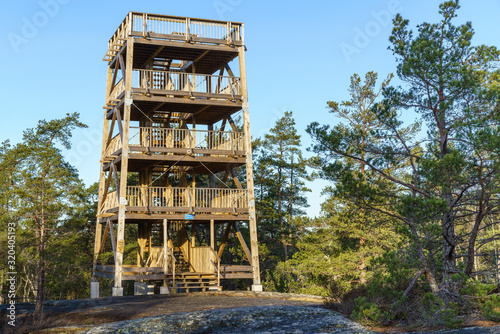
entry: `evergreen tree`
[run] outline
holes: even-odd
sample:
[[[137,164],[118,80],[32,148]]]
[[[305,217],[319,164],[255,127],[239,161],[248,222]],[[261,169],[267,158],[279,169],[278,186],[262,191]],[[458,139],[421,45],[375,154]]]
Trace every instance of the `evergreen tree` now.
[[[378,142],[373,133],[381,127],[376,116],[371,110],[383,88],[387,86],[392,76],[383,81],[380,88],[376,89],[377,73],[368,72],[363,83],[357,74],[352,75],[349,90],[351,99],[340,102],[328,102],[330,112],[340,118],[341,122],[335,128],[339,138],[344,138],[349,150],[362,156],[362,161],[327,151],[316,151],[325,155],[316,157],[315,163],[320,172],[321,177],[334,183],[323,190],[329,197],[322,205],[322,213],[320,217],[304,221],[302,228],[298,234],[297,252],[291,262],[294,268],[293,273],[302,282],[299,291],[318,292],[324,294],[331,284],[335,285],[337,294],[344,294],[358,286],[366,284],[372,273],[370,262],[392,246],[399,240],[393,229],[388,228],[387,220],[378,214],[368,210],[353,197],[348,197],[342,190],[342,180],[355,180],[360,183],[380,182],[381,181],[372,171],[365,168],[364,159],[368,159],[374,155],[366,149]],[[336,158],[333,164],[331,158]]]
[[[336,191],[369,211],[397,221],[400,229],[411,241],[410,248],[421,262],[409,289],[424,273],[433,293],[448,292],[456,295],[459,286],[453,283],[452,274],[462,272],[470,276],[470,271],[456,266],[456,251],[461,242],[469,242],[465,257],[472,258],[478,230],[482,225],[486,215],[497,210],[498,189],[494,175],[496,167],[486,144],[493,140],[491,133],[497,130],[498,92],[487,84],[495,74],[499,53],[496,48],[484,46],[471,47],[473,32],[470,22],[456,27],[451,23],[459,6],[457,1],[448,1],[440,5],[441,22],[434,24],[424,23],[418,26],[416,37],[408,28],[408,21],[397,15],[394,22],[390,48],[397,57],[397,75],[407,86],[384,88],[384,102],[374,105],[372,111],[378,122],[377,129],[371,131],[372,140],[367,146],[359,146],[359,140],[362,136],[361,129],[323,126],[313,122],[307,129],[316,142],[313,150],[331,162],[323,170],[337,180]],[[355,161],[370,171],[371,180],[346,172],[334,157]],[[420,130],[421,121],[406,126],[401,117],[401,110],[412,110],[420,114],[428,129],[426,137]],[[435,260],[440,253],[441,260]]]
[[[305,213],[303,209],[308,206],[305,193],[310,191],[305,185],[305,181],[308,177],[306,169],[307,161],[303,157],[300,148],[300,138],[295,127],[295,121],[291,112],[285,112],[284,116],[277,121],[275,125],[264,138],[254,141],[255,153],[254,173],[255,183],[257,216],[261,243],[268,241],[267,246],[272,248],[269,256],[274,264],[280,261],[286,261],[290,256],[290,237],[294,229],[292,218]],[[278,248],[277,240],[281,245],[281,252]]]
[[[42,315],[45,294],[47,265],[49,259],[47,247],[50,243],[51,237],[56,235],[59,228],[71,210],[72,204],[78,202],[78,195],[83,186],[75,169],[66,162],[58,145],[66,149],[71,147],[70,143],[71,133],[74,128],[86,126],[78,120],[79,113],[69,114],[64,118],[50,121],[40,121],[36,128],[26,130],[23,135],[23,141],[12,147],[4,144],[0,161],[0,169],[7,175],[8,184],[1,185],[12,188],[4,193],[2,204],[8,219],[12,219],[18,223],[18,248],[19,252],[17,266],[23,264],[24,268],[25,279],[29,281],[36,299],[36,316]],[[5,224],[9,221],[2,219],[2,223]]]

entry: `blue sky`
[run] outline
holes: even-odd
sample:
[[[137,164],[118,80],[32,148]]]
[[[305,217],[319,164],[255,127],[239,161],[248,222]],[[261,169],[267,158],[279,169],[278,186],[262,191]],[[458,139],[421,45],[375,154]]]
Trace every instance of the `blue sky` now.
[[[80,170],[80,175],[87,184],[97,181],[101,146],[102,110],[106,80],[106,63],[101,60],[106,51],[108,40],[129,11],[133,11],[245,22],[245,40],[248,50],[246,55],[252,134],[254,138],[264,135],[287,110],[293,111],[304,148],[310,146],[310,140],[305,131],[306,126],[313,121],[332,124],[336,121],[326,108],[326,102],[330,100],[340,101],[348,98],[347,91],[350,76],[354,73],[362,75],[371,70],[378,72],[380,79],[395,71],[394,56],[387,50],[389,36],[392,28],[390,20],[399,11],[413,26],[424,21],[433,22],[439,19],[438,8],[440,1],[416,0],[291,1],[233,0],[175,1],[164,0],[134,1],[25,0],[3,2],[0,24],[0,93],[2,97],[2,119],[0,123],[0,142],[9,139],[14,143],[20,140],[24,129],[36,126],[38,120],[60,118],[69,112],[80,112],[82,121],[90,127],[74,134],[72,151],[67,153],[68,160]],[[476,32],[474,44],[498,45],[500,4],[498,0],[463,0],[456,23],[471,21]],[[309,215],[319,214],[319,205],[323,200],[319,194],[325,182],[315,181],[311,186]]]

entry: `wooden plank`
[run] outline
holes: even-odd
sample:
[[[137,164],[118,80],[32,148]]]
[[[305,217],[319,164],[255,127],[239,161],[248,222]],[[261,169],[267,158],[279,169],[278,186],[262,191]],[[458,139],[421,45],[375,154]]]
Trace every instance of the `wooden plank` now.
[[[254,275],[253,273],[227,273],[221,272],[221,278],[224,279],[239,279],[246,278],[251,279],[255,276]]]
[[[164,268],[160,267],[129,267],[124,265],[123,268],[123,272],[124,274],[141,273],[148,273],[146,272],[155,273],[164,273]]]
[[[134,275],[128,275],[124,274],[123,276],[122,274],[122,280],[162,280],[164,279],[164,275],[162,274],[154,274]]]
[[[113,279],[114,278],[114,274],[109,273],[97,272],[98,271],[94,272],[94,276],[99,277],[110,279]]]
[[[97,265],[95,268],[96,271],[112,273],[114,273],[115,269],[115,267],[114,266],[104,265]]]
[[[253,272],[253,266],[249,265],[231,265],[221,264],[221,271],[230,272],[243,272],[241,271],[248,272]]]

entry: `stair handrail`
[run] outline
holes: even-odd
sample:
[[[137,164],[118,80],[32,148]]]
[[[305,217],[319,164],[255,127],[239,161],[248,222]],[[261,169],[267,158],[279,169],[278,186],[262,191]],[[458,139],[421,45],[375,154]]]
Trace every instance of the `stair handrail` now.
[[[217,272],[217,286],[219,289],[220,285],[220,263],[221,259],[220,258],[213,248],[210,245],[209,248],[215,256],[215,257],[217,261],[217,265],[212,261],[211,261],[215,268],[216,268]]]
[[[172,251],[168,245],[166,247],[169,253],[172,257],[172,287],[174,291],[176,291],[175,284],[175,264],[177,260]],[[166,259],[165,260],[166,262]],[[166,273],[165,274],[166,276]]]

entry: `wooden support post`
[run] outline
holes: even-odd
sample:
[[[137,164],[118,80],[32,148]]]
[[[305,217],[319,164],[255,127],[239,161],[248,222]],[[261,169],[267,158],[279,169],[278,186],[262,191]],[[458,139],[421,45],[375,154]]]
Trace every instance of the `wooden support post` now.
[[[196,226],[194,222],[191,225],[191,247],[195,247],[196,243]]]
[[[210,221],[210,246],[213,251],[213,252],[210,253],[210,256],[212,263],[216,263],[217,260],[216,259],[214,255],[215,251],[216,252],[215,233],[215,224],[213,219],[211,220]],[[216,273],[215,267],[212,267],[212,268]]]
[[[96,224],[95,241],[94,250],[94,257],[92,271],[93,273],[97,264],[98,257],[100,253],[102,237],[102,223],[100,223],[98,218],[98,220]],[[93,276],[93,281],[95,280],[95,276]]]
[[[124,70],[122,67],[122,71],[125,75],[124,81],[125,85],[125,99],[123,124],[122,149],[121,169],[120,180],[120,193],[118,219],[117,244],[114,282],[113,295],[118,296],[123,295],[122,279],[123,259],[123,253],[125,245],[124,234],[125,236],[125,226],[127,199],[126,200],[127,187],[128,165],[128,151],[129,137],[130,117],[132,100],[131,91],[133,57],[134,37],[128,37],[127,44],[126,64]]]
[[[106,173],[107,172],[103,171],[104,162],[101,158],[100,169],[99,189],[98,200],[98,215],[105,200],[105,193],[108,191],[105,191],[106,179]],[[94,250],[94,254],[93,269],[97,265],[97,261],[98,257],[100,251],[103,246],[101,243],[102,227],[102,223],[99,223],[99,217],[97,220],[96,229]],[[107,140],[109,132],[109,122],[106,117],[107,111],[104,111],[104,123],[102,145],[102,153],[103,155],[107,146]],[[113,71],[112,67],[108,67],[107,74],[107,83],[106,88],[105,101],[108,100],[112,83]],[[95,280],[95,275],[92,279]]]
[[[168,290],[167,284],[168,264],[168,220],[164,218],[163,223],[163,247],[164,267],[164,274],[163,287],[167,288]]]
[[[253,285],[252,289],[256,291],[261,291],[262,289],[260,275],[260,270],[258,250],[257,229],[255,206],[254,187],[253,171],[251,138],[249,114],[249,108],[246,76],[245,53],[245,47],[238,47],[240,75],[243,102],[244,142],[246,154],[246,171],[248,195],[248,204],[250,217],[249,224],[251,249],[252,259],[251,263],[253,267],[254,271]]]

